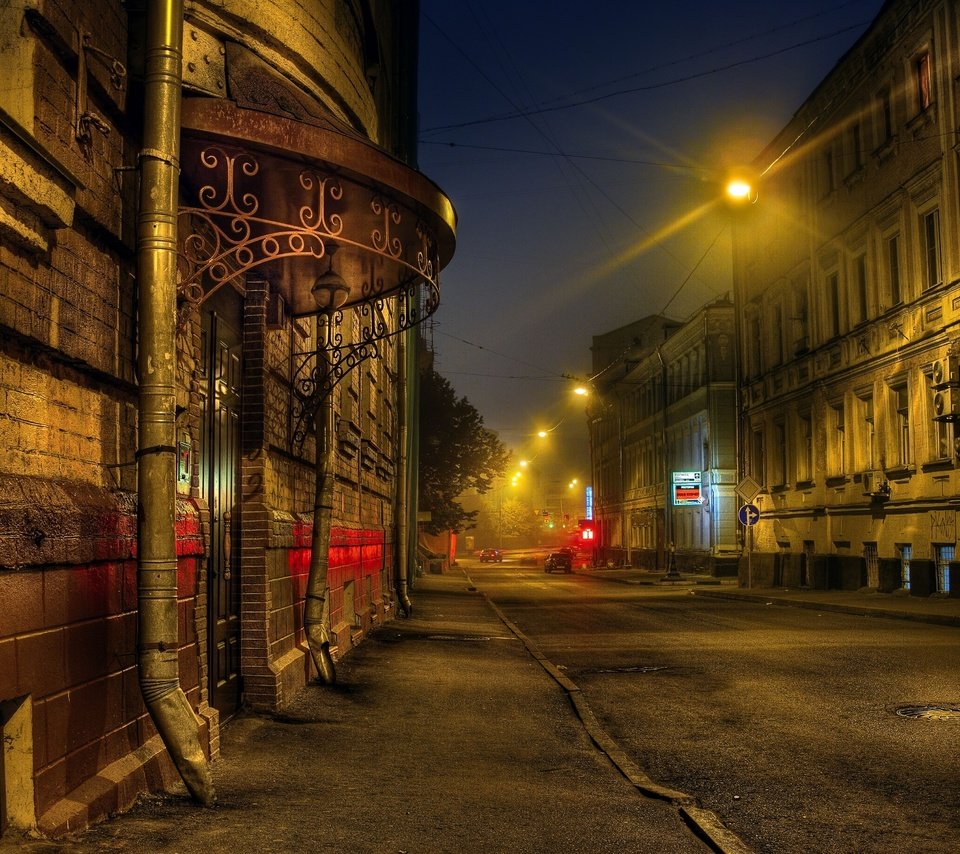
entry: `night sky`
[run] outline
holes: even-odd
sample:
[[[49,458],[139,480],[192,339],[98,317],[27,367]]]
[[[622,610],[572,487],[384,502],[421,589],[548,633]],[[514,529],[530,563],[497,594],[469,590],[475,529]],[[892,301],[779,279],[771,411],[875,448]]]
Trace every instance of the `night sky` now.
[[[712,204],[729,167],[752,162],[879,12],[882,1],[810,2],[657,3],[607,0],[588,5],[508,0],[421,0],[420,117],[420,169],[446,191],[459,213],[457,253],[442,274],[442,304],[431,330],[439,371],[481,412],[485,422],[520,457],[538,453],[557,478],[586,477],[589,468],[583,402],[562,375],[591,375],[591,338],[656,312],[683,320],[704,304],[730,292],[730,243],[724,207]],[[560,425],[546,442],[535,439],[536,430]]]

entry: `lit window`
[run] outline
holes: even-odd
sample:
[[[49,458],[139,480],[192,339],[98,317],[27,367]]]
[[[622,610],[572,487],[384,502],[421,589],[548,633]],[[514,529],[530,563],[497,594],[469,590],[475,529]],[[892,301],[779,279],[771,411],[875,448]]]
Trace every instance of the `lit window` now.
[[[931,65],[929,53],[924,53],[915,60],[915,76],[917,91],[917,101],[920,112],[925,110],[932,104],[931,87]]]
[[[941,253],[940,246],[939,213],[938,209],[934,209],[921,217],[921,223],[925,287],[929,289],[941,284]]]
[[[897,433],[896,437],[897,445],[897,455],[898,463],[902,466],[909,466],[912,462],[910,435],[909,398],[907,385],[903,385],[893,390],[895,400]]]
[[[900,553],[901,571],[901,585],[904,590],[910,590],[911,586],[910,571],[910,565],[912,557],[912,545],[899,545],[898,549]]]
[[[866,471],[874,469],[875,451],[875,434],[874,411],[874,403],[872,395],[860,398],[863,425],[862,462],[862,470]]]
[[[934,548],[935,552],[936,570],[936,586],[937,592],[944,593],[950,593],[950,580],[949,565],[954,556],[954,545],[936,545]]]

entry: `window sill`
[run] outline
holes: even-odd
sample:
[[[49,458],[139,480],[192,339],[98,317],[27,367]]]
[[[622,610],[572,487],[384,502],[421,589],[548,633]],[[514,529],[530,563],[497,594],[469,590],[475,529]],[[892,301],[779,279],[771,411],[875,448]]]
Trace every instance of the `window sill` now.
[[[849,483],[849,479],[846,475],[840,474],[826,476],[827,477],[825,482],[827,487],[833,488],[843,486]]]
[[[899,480],[908,479],[916,474],[916,465],[902,465],[884,469],[884,474],[888,480]]]
[[[874,150],[873,155],[880,163],[884,162],[896,153],[897,149],[898,137],[894,134],[884,141]]]
[[[937,106],[936,102],[931,102],[927,107],[921,110],[911,119],[906,124],[907,129],[916,137],[928,126],[936,123],[937,118],[936,111]]]
[[[864,180],[866,173],[865,165],[860,164],[854,170],[844,177],[844,183],[848,191],[852,189]]]
[[[945,458],[930,460],[921,465],[921,470],[924,472],[933,472],[951,470],[954,468],[954,461],[948,457]]]

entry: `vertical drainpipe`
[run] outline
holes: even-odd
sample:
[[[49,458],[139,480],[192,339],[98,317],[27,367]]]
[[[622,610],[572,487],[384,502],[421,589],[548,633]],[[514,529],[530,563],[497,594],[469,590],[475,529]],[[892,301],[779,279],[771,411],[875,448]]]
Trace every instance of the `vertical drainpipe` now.
[[[409,381],[407,356],[410,349],[409,340],[414,331],[408,329],[401,337],[400,356],[398,360],[398,396],[400,412],[398,446],[399,450],[396,511],[395,515],[397,538],[395,580],[398,603],[404,615],[409,617],[412,612],[412,604],[409,597],[408,584],[410,545],[410,524],[409,519],[411,507],[408,494],[409,476],[409,460],[408,443],[411,413],[408,396]]]
[[[330,653],[330,640],[327,625],[327,596],[330,540],[333,506],[336,452],[334,403],[332,392],[328,392],[322,399],[316,414],[315,489],[311,559],[304,605],[304,627],[309,651],[321,683],[328,685],[334,684],[336,680],[335,666]],[[330,309],[322,312],[318,319],[317,351],[316,358],[328,372],[329,368],[325,347],[331,338],[334,310]]]
[[[169,753],[193,798],[206,806],[216,800],[208,764],[200,743],[199,723],[180,685],[175,518],[176,460],[175,388],[176,378],[175,322],[180,111],[182,76],[182,0],[153,0],[148,6],[143,147],[140,156],[140,193],[137,238],[138,282],[139,463],[138,468],[138,559],[139,679],[145,704]]]
[[[420,403],[420,381],[419,360],[420,344],[419,329],[413,328],[408,332],[407,379],[408,435],[407,439],[408,455],[407,467],[408,473],[407,493],[408,497],[408,537],[407,580],[409,584],[410,572],[415,570],[417,564],[418,540],[419,478],[419,451],[420,429],[419,419]]]

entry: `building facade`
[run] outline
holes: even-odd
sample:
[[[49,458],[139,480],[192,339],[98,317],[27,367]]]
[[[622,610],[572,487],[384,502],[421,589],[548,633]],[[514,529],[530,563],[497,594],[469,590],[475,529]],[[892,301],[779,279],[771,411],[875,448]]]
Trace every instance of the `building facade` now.
[[[654,316],[594,339],[594,386],[598,393],[588,408],[599,560],[651,569],[694,571],[718,575],[733,572],[740,553],[734,492],[736,471],[736,406],[734,318],[731,301],[722,299],[701,309],[682,324]]]
[[[960,3],[891,1],[758,158],[759,199],[737,217],[734,246],[734,287],[738,306],[743,470],[761,490],[754,501],[760,511],[748,567],[752,583],[909,592],[918,595],[950,592],[960,498],[957,362],[960,351],[960,205],[957,151]]]
[[[174,668],[205,756],[218,754],[220,722],[242,705],[276,711],[316,673],[306,640],[305,598],[314,578],[316,542],[323,542],[322,621],[334,659],[395,613],[415,537],[415,479],[407,478],[411,428],[406,378],[410,375],[412,326],[437,306],[439,269],[452,254],[455,220],[449,200],[415,168],[417,4],[356,0],[322,3],[190,2],[152,2],[15,0],[0,7],[0,266],[0,597],[0,729],[0,830],[34,828],[55,836],[130,804],[138,792],[166,786],[177,775],[144,693],[143,655],[156,653]],[[151,81],[161,52],[179,96],[166,106],[176,145],[168,151],[151,146]],[[169,596],[175,641],[152,643],[144,636],[143,595],[152,575],[164,577],[149,594]],[[172,497],[159,514],[171,544],[170,562],[157,572],[145,532],[156,505],[144,499],[159,489]],[[155,409],[143,399],[158,361],[171,364],[173,380]],[[169,309],[151,314],[147,275],[171,284]],[[162,14],[178,39],[158,52],[155,20]],[[148,219],[144,200],[172,196],[172,209]],[[143,478],[153,457],[162,458],[172,476]],[[162,256],[164,239],[176,248],[175,276]],[[171,430],[169,439],[149,441],[154,421]],[[173,194],[150,176],[173,171]],[[324,504],[324,538],[315,540],[318,505]],[[326,500],[318,485],[328,475],[333,489]]]

